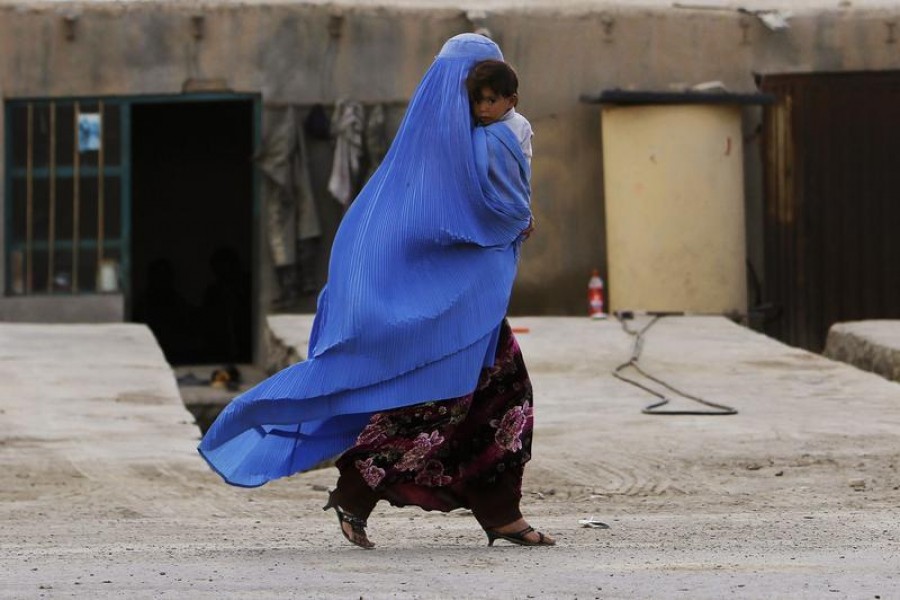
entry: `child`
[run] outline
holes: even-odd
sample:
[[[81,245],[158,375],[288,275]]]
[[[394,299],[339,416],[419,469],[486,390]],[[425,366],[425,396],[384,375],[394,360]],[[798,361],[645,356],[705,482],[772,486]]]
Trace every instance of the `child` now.
[[[471,70],[466,81],[466,85],[472,105],[473,115],[478,123],[485,126],[498,122],[504,123],[514,134],[529,164],[532,157],[532,141],[533,133],[529,121],[515,110],[518,100],[517,90],[518,80],[516,73],[507,63],[499,60],[486,60],[478,63]]]
[[[514,134],[529,165],[531,164],[533,131],[528,120],[514,109],[518,102],[518,78],[513,68],[503,61],[490,59],[479,62],[473,67],[466,79],[466,86],[472,106],[473,116],[480,125],[485,126],[499,122],[505,124]],[[527,228],[522,232],[522,239],[528,239],[535,229],[533,216]]]

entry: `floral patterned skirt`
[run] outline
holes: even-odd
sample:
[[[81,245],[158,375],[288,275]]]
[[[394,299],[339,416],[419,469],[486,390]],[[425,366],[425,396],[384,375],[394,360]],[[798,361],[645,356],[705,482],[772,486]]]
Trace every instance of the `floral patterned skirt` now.
[[[360,434],[355,445],[341,456],[337,463],[342,474],[340,482],[346,480],[347,470],[356,470],[376,500],[385,499],[397,506],[416,505],[428,510],[448,511],[460,507],[476,508],[480,497],[508,497],[517,513],[524,464],[530,459],[533,422],[531,385],[519,347],[508,324],[504,319],[499,340],[495,365],[482,371],[476,390],[463,397],[425,403],[375,414]]]

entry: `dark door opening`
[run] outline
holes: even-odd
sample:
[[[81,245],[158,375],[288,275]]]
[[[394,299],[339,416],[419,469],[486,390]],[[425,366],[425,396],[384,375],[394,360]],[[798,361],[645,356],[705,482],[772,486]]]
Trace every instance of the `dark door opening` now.
[[[133,320],[145,323],[152,329],[170,364],[246,363],[252,360],[251,258],[253,190],[253,102],[240,101],[134,104],[132,108],[132,262]]]

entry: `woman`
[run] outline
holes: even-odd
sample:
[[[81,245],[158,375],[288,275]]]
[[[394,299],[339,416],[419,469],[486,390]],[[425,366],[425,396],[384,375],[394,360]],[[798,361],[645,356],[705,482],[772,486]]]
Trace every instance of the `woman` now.
[[[512,133],[504,125],[474,128],[464,83],[471,66],[483,59],[503,59],[498,46],[483,36],[462,33],[447,42],[418,87],[387,156],[344,217],[332,249],[328,283],[319,298],[306,361],[288,367],[232,401],[200,443],[199,452],[230,485],[254,486],[310,468],[338,455],[339,481],[325,508],[335,508],[345,538],[364,549],[373,547],[365,532],[367,516],[380,498],[397,505],[414,504],[433,511],[469,506],[492,542],[499,537],[522,545],[552,545],[554,540],[530,528],[518,512],[522,467],[531,456],[531,387],[514,338],[504,320],[523,232],[529,228],[529,167]]]

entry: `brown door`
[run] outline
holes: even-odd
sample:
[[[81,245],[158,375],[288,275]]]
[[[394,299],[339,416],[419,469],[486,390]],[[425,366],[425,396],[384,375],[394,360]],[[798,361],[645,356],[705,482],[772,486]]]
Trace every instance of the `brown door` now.
[[[765,287],[767,299],[781,308],[780,316],[773,320],[766,332],[788,343],[816,351],[822,350],[829,327],[836,322],[865,319],[900,318],[900,72],[766,76],[761,89],[776,96],[776,103],[766,109],[764,126],[765,200]]]

